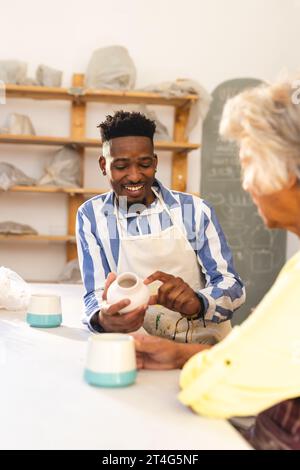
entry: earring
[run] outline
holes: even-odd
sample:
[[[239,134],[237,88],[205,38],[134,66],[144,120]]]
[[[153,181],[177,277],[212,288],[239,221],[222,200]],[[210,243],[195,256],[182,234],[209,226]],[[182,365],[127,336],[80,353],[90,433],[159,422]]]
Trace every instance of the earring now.
[[[106,171],[104,169],[103,174],[104,175],[106,175]]]

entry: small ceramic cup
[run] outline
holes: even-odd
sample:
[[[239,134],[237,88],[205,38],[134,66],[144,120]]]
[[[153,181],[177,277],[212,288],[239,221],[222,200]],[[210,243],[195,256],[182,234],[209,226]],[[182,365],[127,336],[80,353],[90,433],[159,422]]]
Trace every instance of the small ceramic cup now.
[[[125,272],[118,275],[114,282],[109,286],[107,293],[107,300],[108,304],[112,304],[117,302],[123,299],[130,299],[130,304],[119,311],[119,313],[127,313],[139,307],[148,303],[150,296],[150,290],[136,274],[129,272]]]
[[[86,382],[92,385],[102,387],[120,387],[127,386],[135,382],[137,373],[136,368],[136,361],[134,340],[132,336],[124,334],[112,333],[103,333],[99,334],[92,334],[88,341],[88,347],[85,371],[84,372],[84,378]]]
[[[29,304],[26,320],[29,325],[33,327],[48,328],[57,327],[61,325],[62,321],[61,299],[60,296],[54,295],[48,295],[32,294]]]

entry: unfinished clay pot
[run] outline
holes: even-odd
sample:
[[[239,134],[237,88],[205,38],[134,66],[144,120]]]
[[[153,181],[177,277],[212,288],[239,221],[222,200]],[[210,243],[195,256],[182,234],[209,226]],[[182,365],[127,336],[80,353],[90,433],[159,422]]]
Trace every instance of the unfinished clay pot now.
[[[127,313],[143,305],[148,303],[150,297],[150,293],[149,289],[137,275],[129,272],[125,272],[117,276],[116,280],[109,286],[107,293],[107,301],[109,304],[113,304],[123,299],[130,299],[130,304],[124,308],[119,311],[119,313]]]

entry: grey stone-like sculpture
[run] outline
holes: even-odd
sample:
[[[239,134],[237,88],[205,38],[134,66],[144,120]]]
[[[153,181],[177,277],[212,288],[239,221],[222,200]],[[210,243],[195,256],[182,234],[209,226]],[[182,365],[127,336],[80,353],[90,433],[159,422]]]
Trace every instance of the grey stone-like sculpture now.
[[[42,64],[38,66],[36,73],[36,81],[38,85],[52,87],[60,87],[62,82],[62,71],[57,70]]]
[[[25,135],[35,135],[35,130],[29,116],[15,113],[8,114],[4,127],[0,128],[0,134],[4,134]]]
[[[23,80],[22,85],[31,86],[38,86],[39,84],[36,79],[35,79],[31,77],[27,77]]]
[[[26,78],[27,68],[27,63],[19,61],[13,60],[2,60],[0,63],[0,80],[8,84],[22,84]]]
[[[10,221],[3,221],[5,222],[0,222],[0,233],[9,235],[9,234],[13,235],[32,234],[36,235],[38,233],[35,229],[30,226],[26,224],[23,224]]]
[[[39,185],[53,185],[61,187],[78,187],[80,184],[80,156],[76,149],[71,146],[66,146],[62,148],[54,155],[46,166],[45,171],[45,175],[39,180]]]
[[[11,187],[15,185],[28,186],[32,186],[36,184],[36,180],[27,176],[23,171],[8,163],[4,162],[0,162],[0,190],[7,190]]]

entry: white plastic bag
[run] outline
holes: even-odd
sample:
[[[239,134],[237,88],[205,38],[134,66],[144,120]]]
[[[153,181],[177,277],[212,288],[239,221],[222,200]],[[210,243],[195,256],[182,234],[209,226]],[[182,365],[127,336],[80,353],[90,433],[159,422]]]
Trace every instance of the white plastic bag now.
[[[39,185],[54,185],[60,187],[80,187],[80,155],[76,149],[70,146],[64,146],[54,155],[46,166],[45,170],[45,174],[39,181]]]
[[[85,86],[92,88],[124,89],[134,89],[136,78],[136,69],[134,63],[125,47],[121,46],[110,46],[95,50],[89,62],[86,73]]]
[[[164,82],[144,87],[142,90],[162,94],[160,95],[166,98],[179,97],[189,94],[194,94],[198,95],[198,99],[191,107],[186,130],[188,135],[190,131],[194,128],[200,118],[203,122],[209,109],[212,98],[211,96],[201,84],[194,80],[186,79],[178,79],[173,82]]]
[[[154,136],[154,141],[171,141],[172,139],[166,126],[159,119],[155,111],[149,109],[147,106],[143,105],[139,105],[139,112],[144,113],[147,118],[155,121],[156,126],[156,130]]]
[[[79,265],[78,259],[73,259],[66,264],[59,276],[58,281],[60,283],[67,283],[82,284],[82,280]]]
[[[32,186],[36,184],[36,180],[28,176],[23,172],[21,170],[10,164],[5,162],[0,162],[0,190],[7,190],[11,187],[15,185]]]
[[[18,274],[11,270],[2,266],[0,269],[0,307],[9,310],[26,310],[29,304],[30,296],[31,295],[29,286]]]

